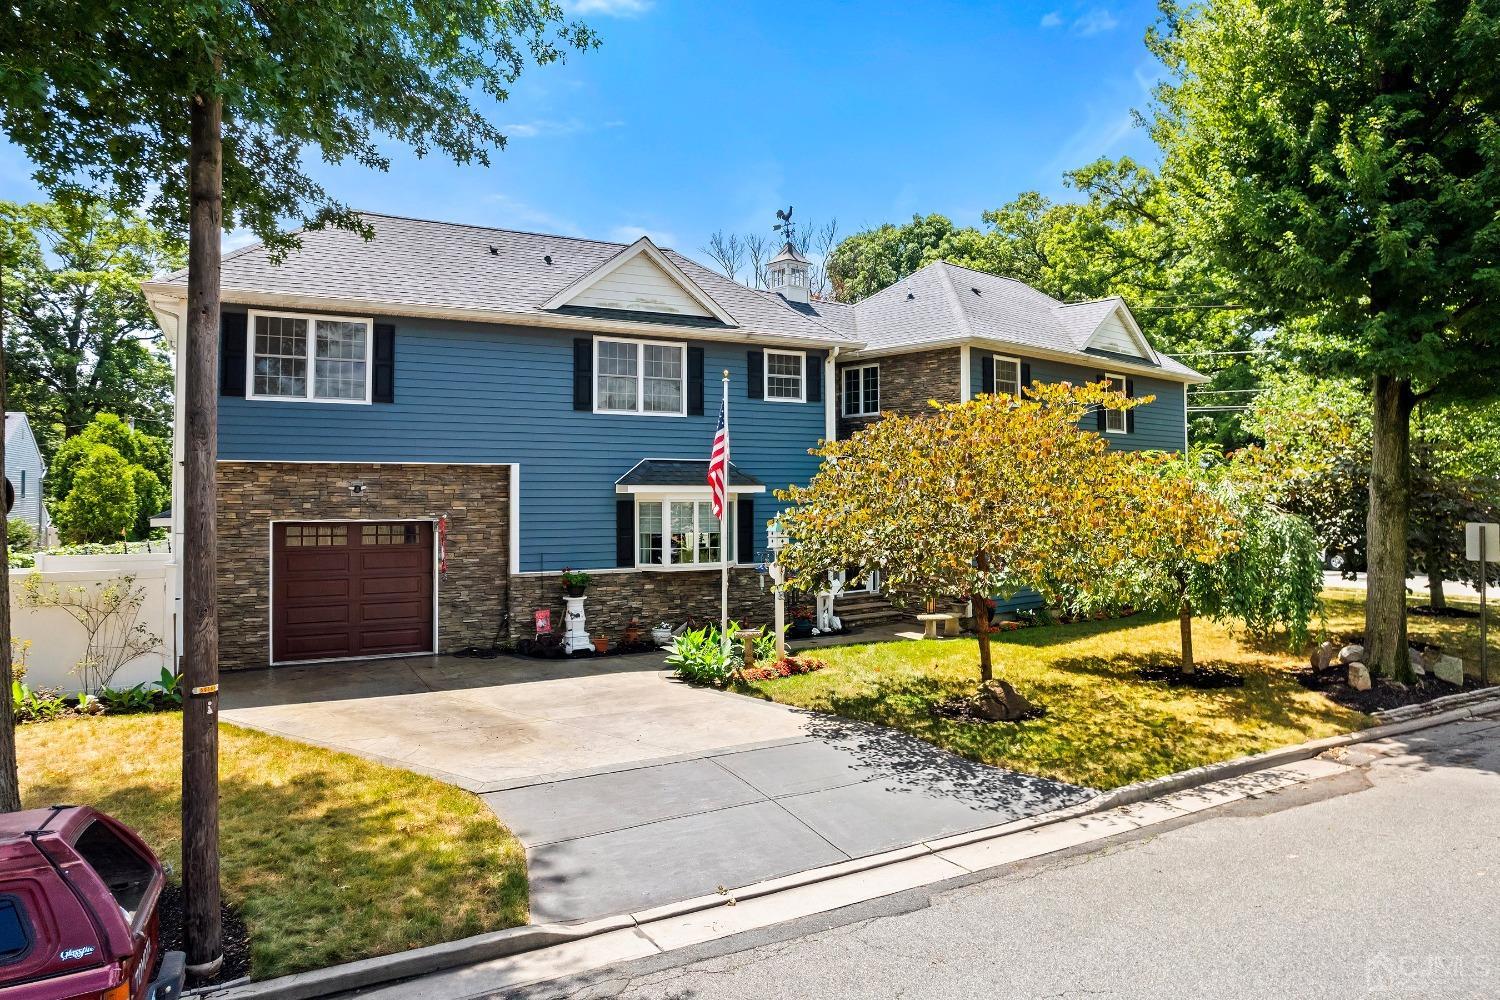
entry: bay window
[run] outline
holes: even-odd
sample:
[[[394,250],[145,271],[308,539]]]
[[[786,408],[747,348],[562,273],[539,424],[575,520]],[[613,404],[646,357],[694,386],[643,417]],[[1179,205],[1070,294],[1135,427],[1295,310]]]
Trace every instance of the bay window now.
[[[637,499],[637,565],[642,568],[651,567],[718,566],[722,558],[733,559],[733,500],[730,504],[729,545],[726,553],[718,519],[714,517],[711,503],[704,498],[683,496]]]

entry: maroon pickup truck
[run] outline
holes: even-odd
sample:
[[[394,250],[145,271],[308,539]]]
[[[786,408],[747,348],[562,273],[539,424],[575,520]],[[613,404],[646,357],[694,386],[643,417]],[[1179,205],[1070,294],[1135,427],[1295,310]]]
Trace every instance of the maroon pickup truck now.
[[[7,1000],[176,1000],[183,990],[184,968],[182,952],[160,954],[158,908],[166,873],[150,849],[127,827],[90,807],[56,807],[0,814],[0,995]]]

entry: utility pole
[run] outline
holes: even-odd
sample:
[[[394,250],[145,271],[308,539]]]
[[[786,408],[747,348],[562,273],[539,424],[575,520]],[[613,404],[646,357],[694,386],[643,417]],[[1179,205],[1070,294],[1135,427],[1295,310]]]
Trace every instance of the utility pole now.
[[[199,92],[191,98],[189,166],[190,223],[187,316],[182,348],[186,379],[184,490],[183,592],[184,622],[182,844],[185,944],[189,974],[198,982],[215,976],[223,962],[220,898],[218,750],[218,639],[215,572],[217,563],[215,479],[222,211],[222,101],[218,95]]]
[[[0,671],[0,812],[17,811],[21,808],[16,753],[14,705],[12,695],[12,670],[10,654],[11,621],[9,600],[8,535],[9,503],[6,502],[5,518],[0,518],[0,557],[0,597],[0,655],[3,659],[3,667]],[[6,402],[6,385],[3,294],[0,294],[0,413],[4,413]],[[4,434],[0,431],[0,471],[4,466]],[[0,260],[0,275],[3,275],[3,260]]]

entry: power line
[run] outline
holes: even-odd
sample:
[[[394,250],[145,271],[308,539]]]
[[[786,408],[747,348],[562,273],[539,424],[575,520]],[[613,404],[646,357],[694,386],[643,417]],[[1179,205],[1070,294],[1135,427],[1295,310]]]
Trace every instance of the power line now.
[[[1165,356],[1176,359],[1191,357],[1232,356],[1276,353],[1273,349],[1265,348],[1258,349],[1184,352],[1179,354],[1169,354]]]

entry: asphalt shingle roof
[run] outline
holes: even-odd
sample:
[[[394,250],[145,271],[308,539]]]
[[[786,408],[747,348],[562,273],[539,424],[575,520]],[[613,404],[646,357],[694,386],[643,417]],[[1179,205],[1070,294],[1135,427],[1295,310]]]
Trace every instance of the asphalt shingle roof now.
[[[235,302],[235,292],[297,296],[389,303],[398,314],[400,307],[475,309],[522,315],[547,315],[542,304],[625,249],[626,244],[367,213],[361,215],[375,232],[368,242],[355,232],[331,228],[300,233],[302,247],[277,265],[260,244],[224,256],[221,283],[225,300]],[[737,320],[738,332],[825,342],[847,339],[839,330],[791,307],[780,295],[743,286],[667,248],[665,255]],[[163,283],[185,283],[185,270],[162,278]]]
[[[962,338],[977,338],[1075,355],[1081,358],[1116,359],[1120,356],[1086,347],[1089,338],[1101,322],[1125,303],[1118,297],[1076,304],[1063,303],[1020,281],[937,261],[844,310],[852,311],[852,324],[847,314],[832,310],[822,318],[831,325],[838,324],[871,351],[951,341]],[[1130,357],[1130,363],[1160,368],[1165,374],[1196,376],[1196,371],[1170,358],[1159,356],[1159,361]],[[817,303],[820,314],[827,304]]]
[[[659,486],[670,487],[707,485],[707,460],[673,459],[644,459],[616,481],[616,486]],[[729,482],[731,486],[750,487],[765,486],[762,481],[740,470],[731,462],[729,466]]]

